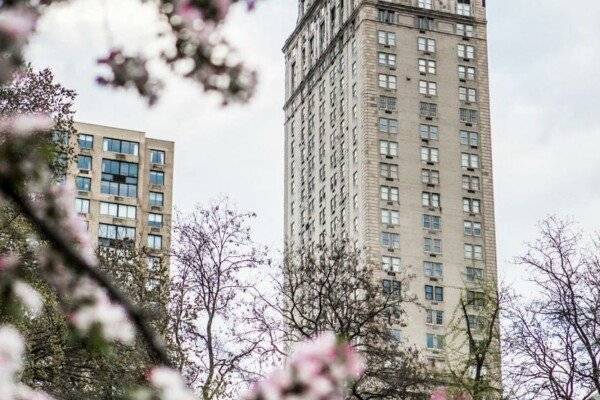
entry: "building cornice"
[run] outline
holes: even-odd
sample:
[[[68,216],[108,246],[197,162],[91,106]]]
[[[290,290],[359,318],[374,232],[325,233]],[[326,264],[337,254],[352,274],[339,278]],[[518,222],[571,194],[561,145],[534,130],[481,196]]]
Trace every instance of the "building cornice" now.
[[[347,19],[343,26],[338,31],[336,35],[330,40],[328,45],[320,55],[313,66],[311,67],[297,87],[289,97],[284,106],[285,110],[296,98],[300,94],[317,70],[319,70],[327,60],[335,58],[335,54],[332,53],[338,42],[343,37],[346,30],[353,22],[361,7],[357,7]]]
[[[454,13],[436,10],[431,10],[404,4],[393,3],[383,0],[363,0],[353,12],[353,14],[358,10],[364,6],[385,7],[389,9],[414,13],[418,13],[429,17],[449,19],[456,22],[487,24],[487,20],[475,18],[474,16],[465,16]],[[282,49],[283,52],[285,53],[295,38],[304,27],[309,19],[311,19],[321,4],[321,2],[315,1],[309,8],[303,16],[298,22],[294,30],[286,40]]]

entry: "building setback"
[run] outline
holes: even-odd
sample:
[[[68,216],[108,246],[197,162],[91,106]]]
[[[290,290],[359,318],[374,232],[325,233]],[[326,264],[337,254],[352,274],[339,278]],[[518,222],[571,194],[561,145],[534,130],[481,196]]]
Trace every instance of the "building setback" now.
[[[143,132],[76,122],[75,127],[78,132],[78,140],[75,146],[76,160],[69,168],[67,178],[76,188],[76,209],[88,224],[88,229],[92,238],[100,246],[111,247],[117,240],[132,239],[139,248],[145,246],[149,254],[157,257],[170,248],[172,201],[174,142],[147,138]]]
[[[367,251],[369,257],[381,266],[376,273],[388,288],[394,286],[394,273],[407,271],[415,275],[408,289],[425,307],[409,307],[406,326],[400,330],[407,342],[421,347],[432,364],[442,361],[443,337],[460,298],[483,277],[496,278],[496,257],[485,0],[299,0],[299,22],[284,47],[286,62],[285,127],[285,239],[296,247],[346,238]]]

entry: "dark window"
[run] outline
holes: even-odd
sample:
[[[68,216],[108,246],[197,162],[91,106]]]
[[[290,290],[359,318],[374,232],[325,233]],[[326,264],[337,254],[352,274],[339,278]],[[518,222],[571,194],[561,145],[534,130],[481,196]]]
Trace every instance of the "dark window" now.
[[[384,280],[382,281],[383,287],[383,291],[385,294],[400,297],[401,293],[401,284],[399,281],[391,280]]]
[[[102,172],[101,193],[118,196],[137,197],[138,173],[138,164],[113,160],[102,159]]]
[[[392,24],[396,22],[396,15],[394,11],[384,10],[379,10],[378,13],[378,20],[381,22],[388,23]]]
[[[433,22],[431,19],[424,17],[418,17],[418,25],[419,29],[424,30],[432,30]]]

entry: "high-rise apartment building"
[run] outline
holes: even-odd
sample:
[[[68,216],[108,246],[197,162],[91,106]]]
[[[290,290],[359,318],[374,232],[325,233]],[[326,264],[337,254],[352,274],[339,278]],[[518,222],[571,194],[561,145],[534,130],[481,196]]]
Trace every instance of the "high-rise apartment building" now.
[[[78,132],[77,142],[75,146],[76,160],[68,169],[67,179],[73,183],[76,189],[76,209],[87,222],[90,234],[99,246],[109,247],[119,240],[129,239],[140,247],[145,247],[148,253],[157,257],[170,247],[174,142],[147,138],[143,132],[76,122],[75,127]]]
[[[447,325],[462,295],[477,298],[478,280],[496,277],[496,259],[485,0],[299,0],[299,18],[295,30],[284,46],[286,60],[285,133],[285,237],[294,247],[344,238],[353,241],[381,266],[376,276],[387,287],[395,287],[394,275],[402,270],[415,275],[408,288],[425,307],[411,308],[401,334],[408,342],[421,346],[432,364],[440,360]]]

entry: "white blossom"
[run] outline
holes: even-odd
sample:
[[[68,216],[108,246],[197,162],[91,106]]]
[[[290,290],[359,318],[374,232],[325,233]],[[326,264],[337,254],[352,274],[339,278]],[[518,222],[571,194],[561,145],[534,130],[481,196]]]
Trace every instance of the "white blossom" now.
[[[148,377],[148,380],[152,387],[157,390],[158,394],[160,400],[196,400],[196,396],[187,388],[180,373],[172,369],[165,367],[156,367],[151,370]]]
[[[32,287],[28,284],[19,280],[13,281],[13,292],[17,299],[30,311],[33,316],[37,316],[41,312],[43,304],[42,298],[38,292]]]
[[[90,303],[82,306],[71,316],[71,321],[76,328],[87,334],[94,326],[98,326],[104,339],[111,341],[116,341],[125,344],[132,344],[135,337],[135,329],[129,320],[125,308],[119,304],[114,303],[110,300],[105,290],[86,278],[82,278],[79,283],[73,295],[76,300],[86,301]]]

